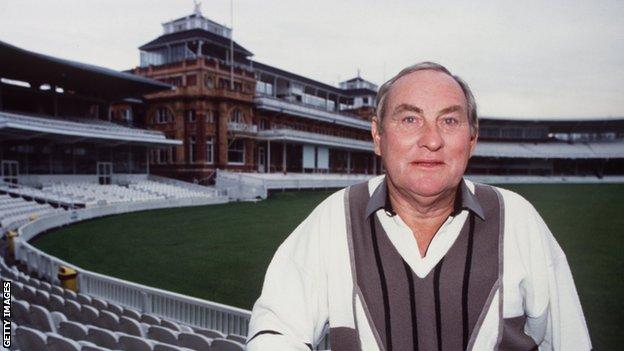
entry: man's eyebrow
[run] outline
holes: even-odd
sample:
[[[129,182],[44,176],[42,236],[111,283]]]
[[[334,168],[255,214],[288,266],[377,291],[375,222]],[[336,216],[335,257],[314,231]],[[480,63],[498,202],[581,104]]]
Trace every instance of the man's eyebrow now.
[[[417,106],[405,103],[399,105],[394,109],[393,114],[399,113],[405,111],[410,111],[415,112],[419,114],[423,114],[423,110]]]
[[[450,113],[461,111],[463,111],[463,107],[462,107],[459,105],[453,105],[443,109],[438,112],[438,116]]]

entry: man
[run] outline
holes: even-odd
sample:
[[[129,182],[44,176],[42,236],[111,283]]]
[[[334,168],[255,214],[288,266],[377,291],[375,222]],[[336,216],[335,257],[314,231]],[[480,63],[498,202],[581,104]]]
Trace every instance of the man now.
[[[591,346],[584,317],[565,256],[536,210],[523,198],[512,192],[463,180],[463,174],[477,141],[478,122],[474,98],[468,86],[441,65],[425,62],[406,68],[380,88],[377,98],[377,114],[371,125],[376,154],[381,156],[387,174],[337,192],[324,201],[295,230],[278,249],[267,271],[262,294],[254,306],[250,326],[248,350],[309,350],[320,340],[328,325],[332,350],[590,350]]]

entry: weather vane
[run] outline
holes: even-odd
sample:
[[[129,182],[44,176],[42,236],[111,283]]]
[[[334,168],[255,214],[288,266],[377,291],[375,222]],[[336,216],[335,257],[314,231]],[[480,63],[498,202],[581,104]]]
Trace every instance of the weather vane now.
[[[201,1],[199,0],[193,0],[194,4],[194,13],[198,15],[201,15]]]

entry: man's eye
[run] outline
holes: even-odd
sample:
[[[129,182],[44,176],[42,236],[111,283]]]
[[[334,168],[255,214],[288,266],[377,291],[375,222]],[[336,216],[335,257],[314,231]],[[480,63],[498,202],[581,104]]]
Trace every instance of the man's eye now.
[[[447,117],[443,119],[444,124],[449,126],[453,126],[459,124],[459,121],[455,118],[451,117]]]
[[[407,116],[402,119],[402,121],[405,123],[414,123],[416,122],[416,118],[412,116]]]

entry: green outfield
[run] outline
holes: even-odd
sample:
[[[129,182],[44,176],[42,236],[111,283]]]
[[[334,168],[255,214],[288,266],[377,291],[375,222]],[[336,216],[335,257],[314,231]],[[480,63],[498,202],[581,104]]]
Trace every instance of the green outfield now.
[[[331,193],[322,191],[276,193],[266,201],[150,211],[122,215],[83,222],[41,236],[33,242],[36,246],[49,253],[87,269],[144,284],[223,303],[249,309],[260,292],[265,270],[277,246],[316,205]],[[567,185],[504,185],[503,187],[519,192],[533,203],[543,216],[567,254],[577,284],[596,350],[614,350],[620,347],[623,339],[620,327],[624,322],[624,262],[624,239],[620,236],[624,227],[624,184],[610,185]]]

